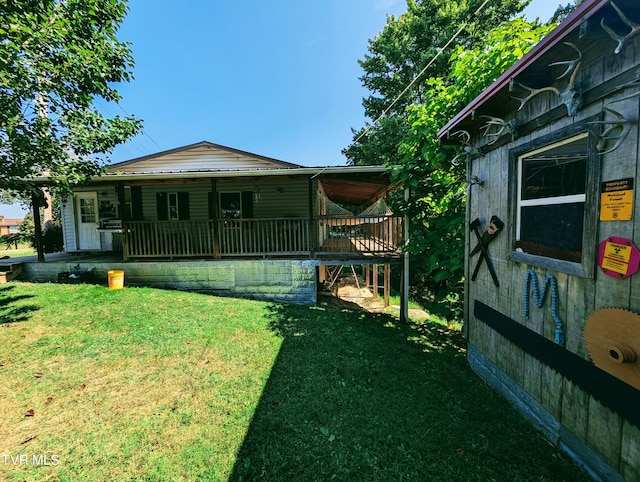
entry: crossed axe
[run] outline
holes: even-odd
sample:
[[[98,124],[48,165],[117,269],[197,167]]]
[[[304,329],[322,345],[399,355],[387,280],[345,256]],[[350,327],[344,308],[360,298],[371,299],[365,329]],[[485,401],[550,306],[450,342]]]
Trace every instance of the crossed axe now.
[[[499,287],[498,279],[490,258],[489,259],[487,248],[488,244],[495,238],[504,227],[504,223],[498,217],[494,215],[485,229],[484,233],[481,235],[479,230],[480,224],[480,220],[477,218],[470,223],[470,227],[475,233],[478,242],[474,249],[469,254],[470,258],[479,252],[480,256],[478,260],[471,278],[472,282],[476,280],[479,270],[483,260],[486,260],[487,266],[490,272],[493,281],[496,287]]]

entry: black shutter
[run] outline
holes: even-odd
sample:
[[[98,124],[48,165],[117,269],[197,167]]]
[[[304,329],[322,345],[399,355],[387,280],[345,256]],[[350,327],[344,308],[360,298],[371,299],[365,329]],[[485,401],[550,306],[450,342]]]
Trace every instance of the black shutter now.
[[[179,220],[190,220],[189,197],[189,192],[178,192],[178,212]]]
[[[242,191],[241,195],[242,201],[242,211],[241,215],[243,219],[249,219],[254,217],[253,208],[253,191]]]
[[[131,186],[131,206],[132,220],[138,221],[143,220],[142,190],[141,186]]]
[[[167,193],[161,192],[156,193],[156,197],[157,213],[158,220],[168,220],[168,210]]]

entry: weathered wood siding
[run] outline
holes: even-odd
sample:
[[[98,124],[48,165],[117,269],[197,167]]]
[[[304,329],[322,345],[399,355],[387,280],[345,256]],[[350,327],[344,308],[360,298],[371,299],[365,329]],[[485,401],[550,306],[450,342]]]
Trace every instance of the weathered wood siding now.
[[[528,269],[533,269],[542,283],[546,274],[556,276],[559,293],[559,314],[565,325],[566,349],[589,361],[583,335],[586,319],[595,310],[607,307],[625,308],[640,314],[640,274],[621,280],[604,275],[596,266],[586,266],[588,276],[578,276],[561,271],[509,260],[514,248],[515,224],[514,209],[517,172],[510,158],[510,151],[545,136],[549,136],[592,116],[602,115],[604,105],[614,109],[633,121],[630,132],[619,148],[599,157],[594,178],[587,188],[587,197],[595,200],[596,212],[591,213],[585,228],[595,230],[595,244],[583,248],[597,252],[597,243],[612,235],[633,239],[640,245],[640,173],[638,131],[640,102],[635,98],[611,104],[618,98],[636,91],[628,88],[615,92],[615,86],[637,79],[640,61],[640,37],[636,36],[617,56],[613,54],[614,43],[610,39],[589,44],[587,37],[581,41],[583,63],[578,80],[582,86],[586,103],[574,118],[564,115],[554,118],[548,114],[560,105],[556,95],[541,94],[529,101],[521,111],[511,113],[518,118],[520,125],[545,117],[550,120],[546,125],[523,133],[513,141],[507,141],[495,148],[485,145],[486,154],[468,162],[469,177],[477,176],[485,185],[470,185],[468,192],[468,222],[479,217],[484,228],[493,214],[499,216],[507,226],[487,248],[501,286],[496,289],[485,264],[480,270],[476,281],[469,280],[479,256],[469,257],[469,252],[477,243],[475,235],[468,230],[466,255],[467,285],[466,327],[470,346],[477,350],[556,420],[559,424],[556,442],[575,452],[578,446],[588,447],[587,451],[578,454],[598,476],[607,479],[612,477],[606,466],[628,481],[640,481],[640,430],[552,369],[510,342],[474,316],[473,302],[480,301],[553,342],[556,326],[551,316],[549,294],[543,308],[537,308],[532,299],[528,320],[523,314],[525,277]],[[635,178],[634,216],[632,221],[599,222],[599,181]],[[637,21],[639,17],[637,8],[632,17]],[[605,82],[611,83],[609,88],[602,87]]]

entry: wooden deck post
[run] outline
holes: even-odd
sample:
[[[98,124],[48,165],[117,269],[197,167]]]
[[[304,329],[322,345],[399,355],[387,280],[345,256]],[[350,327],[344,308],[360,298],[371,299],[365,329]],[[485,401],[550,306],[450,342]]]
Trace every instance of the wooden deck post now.
[[[389,299],[390,297],[390,263],[386,263],[384,266],[384,289],[383,287],[384,295],[384,307],[388,307],[390,303]]]
[[[378,265],[373,263],[372,267],[373,287],[373,292],[375,297],[378,297]]]
[[[368,289],[371,285],[370,269],[370,265],[367,264],[363,266],[363,267],[365,271],[365,287]]]
[[[408,214],[405,213],[403,221],[403,261],[401,285],[400,321],[405,322],[409,321],[408,309],[409,301],[409,253],[408,249],[409,241],[409,219]],[[404,194],[405,204],[408,204],[410,192],[408,187],[405,187]]]

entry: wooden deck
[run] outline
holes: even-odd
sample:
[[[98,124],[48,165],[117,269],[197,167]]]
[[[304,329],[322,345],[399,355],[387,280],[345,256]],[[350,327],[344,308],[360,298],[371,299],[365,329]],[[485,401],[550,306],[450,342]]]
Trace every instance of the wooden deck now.
[[[375,238],[351,237],[345,237],[341,238],[330,238],[324,241],[316,252],[318,256],[328,255],[337,256],[349,256],[358,255],[364,257],[396,257],[400,255],[400,251],[386,246]]]
[[[259,257],[301,257],[309,259],[328,256],[349,258],[370,257],[399,257],[402,240],[402,218],[390,216],[334,217],[266,219],[201,220],[191,221],[142,221],[126,222],[123,231],[123,255],[125,260],[136,259],[234,258]]]

